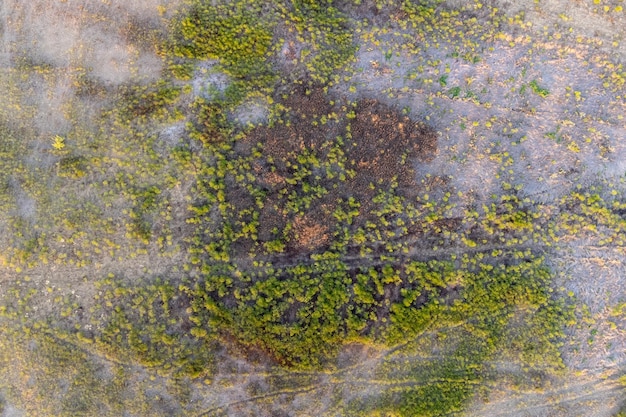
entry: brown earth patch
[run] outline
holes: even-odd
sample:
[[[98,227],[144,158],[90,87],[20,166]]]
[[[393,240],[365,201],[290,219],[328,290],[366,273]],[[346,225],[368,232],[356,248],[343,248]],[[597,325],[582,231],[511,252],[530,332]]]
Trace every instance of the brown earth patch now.
[[[286,109],[282,119],[270,125],[256,127],[235,145],[235,152],[247,159],[259,148],[262,156],[256,158],[249,164],[254,177],[253,185],[264,194],[263,206],[259,213],[258,237],[261,242],[283,238],[288,255],[306,255],[326,247],[331,241],[337,222],[332,213],[351,198],[360,204],[359,213],[351,227],[356,228],[375,218],[373,198],[379,191],[395,188],[397,193],[406,197],[413,197],[419,190],[412,164],[430,160],[437,149],[436,133],[423,123],[414,121],[393,108],[373,99],[365,99],[353,105],[327,95],[321,87],[297,86],[281,97],[281,103]],[[243,187],[227,187],[228,199],[236,211],[242,211],[251,206],[251,199],[240,196]],[[292,208],[295,200],[300,208]],[[306,162],[311,158],[318,162]],[[339,153],[336,147],[341,142]]]
[[[283,171],[287,170],[286,162],[291,162],[301,152],[306,149],[319,152],[324,144],[342,132],[342,124],[336,122],[323,124],[316,121],[323,116],[327,117],[334,112],[340,113],[335,105],[331,105],[329,98],[321,88],[308,89],[303,86],[299,86],[283,99],[282,104],[288,109],[284,120],[273,126],[263,126],[253,130],[248,136],[247,140],[253,143],[262,143],[264,153],[269,156],[279,170]],[[324,151],[320,156],[325,156]]]
[[[368,182],[366,189],[370,189],[369,183],[375,180],[386,185],[390,183],[393,178],[397,179],[399,190],[408,191],[416,186],[415,172],[412,166],[412,160],[428,161],[436,151],[436,133],[424,124],[412,121],[409,117],[403,116],[395,110],[377,100],[367,99],[359,102],[356,111],[356,116],[351,125],[352,142],[347,146],[346,153],[349,163],[356,172],[355,181],[357,193],[368,194],[363,182]]]
[[[301,250],[307,250],[311,251],[327,244],[329,240],[328,228],[327,226],[312,219],[311,216],[304,215],[296,217],[293,223],[294,236],[292,240],[296,249]]]

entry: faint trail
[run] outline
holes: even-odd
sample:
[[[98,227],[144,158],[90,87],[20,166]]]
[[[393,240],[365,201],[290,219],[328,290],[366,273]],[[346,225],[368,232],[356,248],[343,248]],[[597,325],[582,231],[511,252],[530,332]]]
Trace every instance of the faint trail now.
[[[472,412],[458,415],[480,416],[487,415],[491,417],[544,416],[548,415],[557,416],[566,416],[571,414],[553,414],[559,406],[567,405],[571,408],[578,404],[594,400],[605,401],[611,397],[616,397],[623,393],[623,388],[613,380],[596,380],[581,384],[570,386],[560,389],[538,393],[532,392],[513,393],[511,398],[501,400],[488,403],[486,408]],[[579,410],[584,412],[584,407]],[[592,391],[587,393],[583,391]]]
[[[369,388],[376,386],[379,390],[394,388],[412,388],[444,381],[451,381],[451,378],[422,380],[412,379],[407,379],[399,381],[379,379],[373,374],[371,378],[359,376],[360,373],[373,372],[381,362],[397,354],[400,350],[422,338],[433,334],[433,331],[426,331],[413,339],[396,345],[388,349],[382,350],[375,355],[360,363],[330,372],[309,373],[324,379],[323,381],[291,390],[279,390],[260,395],[250,397],[242,400],[238,400],[219,405],[194,416],[198,417],[207,416],[238,405],[260,401],[286,394],[300,395],[319,390],[328,389],[336,393],[341,386],[358,386]],[[436,360],[441,358],[433,355],[426,357],[422,355],[412,353],[406,357],[422,360]],[[459,323],[453,326],[446,326],[445,329],[456,328],[465,323]],[[474,383],[463,378],[460,382],[473,384]],[[270,376],[281,376],[285,373],[270,374]]]
[[[377,265],[402,260],[406,260],[424,262],[436,259],[441,259],[442,256],[446,256],[468,254],[473,254],[485,252],[491,252],[495,250],[514,251],[524,251],[528,250],[537,251],[543,251],[551,246],[543,243],[529,242],[530,243],[512,245],[496,244],[478,245],[474,247],[463,246],[443,247],[440,249],[428,249],[414,248],[411,253],[395,253],[392,255],[380,254],[367,257],[356,255],[341,256],[338,260],[346,265],[350,269],[366,266]],[[297,266],[306,263],[310,264],[319,263],[323,263],[327,260],[320,260],[309,258],[303,258],[294,262],[280,262],[281,268],[288,268]],[[418,243],[423,237],[408,237],[404,239],[410,249],[411,244]],[[387,256],[394,259],[383,260],[379,258]],[[288,258],[285,254],[284,258]]]
[[[266,399],[283,395],[297,395],[306,393],[317,390],[322,388],[322,386],[309,386],[304,388],[295,390],[285,390],[277,391],[257,396],[255,396],[242,400],[235,401],[219,406],[214,407],[210,409],[195,415],[197,417],[201,417],[209,415],[231,407],[252,402],[265,400]]]

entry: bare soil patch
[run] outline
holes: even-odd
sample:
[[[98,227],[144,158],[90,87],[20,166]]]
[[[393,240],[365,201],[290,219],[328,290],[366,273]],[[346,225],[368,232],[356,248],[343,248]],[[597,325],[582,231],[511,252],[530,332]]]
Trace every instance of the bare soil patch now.
[[[336,224],[333,213],[341,203],[352,199],[360,204],[359,213],[354,225],[361,225],[371,217],[372,201],[378,189],[397,188],[400,195],[413,196],[418,190],[413,163],[429,161],[436,150],[437,140],[435,132],[423,123],[414,121],[395,109],[374,99],[360,100],[350,111],[350,105],[339,105],[340,100],[328,95],[319,86],[310,90],[302,86],[296,88],[283,99],[282,103],[288,110],[283,120],[271,126],[261,126],[252,130],[234,149],[247,157],[257,145],[261,145],[263,156],[251,163],[257,184],[267,195],[260,213],[259,238],[265,241],[278,236],[288,225],[292,225],[287,249],[295,254],[303,254],[326,246]],[[229,187],[227,191],[229,200],[239,212],[251,206],[252,202],[242,187]],[[301,213],[290,211],[289,206],[295,199],[308,197],[309,201]],[[303,181],[292,181],[296,176]],[[343,143],[337,148],[337,140]],[[308,170],[301,179],[303,170]]]
[[[415,122],[408,117],[402,115],[388,106],[374,99],[367,99],[359,102],[356,111],[356,117],[351,124],[353,142],[349,144],[346,153],[349,163],[357,173],[351,188],[358,194],[368,194],[369,184],[374,179],[387,185],[395,178],[399,188],[405,192],[415,191],[416,182],[415,173],[411,163],[416,160],[420,162],[426,162],[431,160],[437,148],[436,133],[423,123]]]

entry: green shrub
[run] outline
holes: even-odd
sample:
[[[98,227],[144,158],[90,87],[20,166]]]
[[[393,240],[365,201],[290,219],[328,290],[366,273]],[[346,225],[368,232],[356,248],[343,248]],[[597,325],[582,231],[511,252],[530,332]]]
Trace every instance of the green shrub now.
[[[272,31],[266,27],[259,15],[251,12],[243,2],[235,2],[224,5],[213,6],[208,2],[196,1],[186,15],[174,23],[175,31],[174,41],[171,48],[175,56],[197,60],[214,59],[219,61],[224,71],[233,77],[239,79],[253,80],[268,77],[271,73],[270,67],[267,62],[272,44]]]
[[[88,162],[86,158],[79,156],[68,156],[61,159],[58,163],[58,175],[61,177],[77,179],[82,177],[86,175],[86,171],[88,166]]]

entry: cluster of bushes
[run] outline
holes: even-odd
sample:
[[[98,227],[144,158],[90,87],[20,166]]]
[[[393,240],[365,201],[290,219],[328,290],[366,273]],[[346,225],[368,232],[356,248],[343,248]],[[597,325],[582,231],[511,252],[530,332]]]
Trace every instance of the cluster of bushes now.
[[[113,276],[97,282],[100,294],[96,297],[99,301],[97,308],[91,313],[102,318],[94,324],[103,329],[96,333],[83,330],[77,333],[80,340],[88,344],[92,344],[108,357],[126,362],[136,361],[148,368],[153,368],[159,373],[177,378],[211,378],[213,371],[214,346],[206,338],[206,331],[194,326],[189,320],[185,305],[178,289],[166,281],[159,279],[143,285],[126,285]]]
[[[182,288],[190,302],[190,320],[197,324],[196,334],[211,338],[226,334],[251,349],[260,347],[281,364],[301,369],[329,365],[339,348],[348,341],[394,344],[402,343],[428,331],[461,326],[481,342],[480,356],[458,360],[480,364],[495,353],[514,316],[525,315],[525,330],[513,338],[520,351],[517,360],[531,360],[521,352],[547,348],[550,360],[559,363],[553,342],[559,337],[560,304],[554,302],[549,290],[549,273],[532,251],[505,248],[512,238],[517,246],[527,243],[539,218],[536,207],[512,194],[483,209],[470,229],[463,230],[462,223],[451,217],[454,207],[448,191],[440,202],[425,195],[410,200],[396,181],[382,187],[377,178],[370,178],[374,196],[369,202],[348,198],[326,199],[351,176],[345,142],[341,137],[324,142],[325,153],[307,146],[286,155],[280,161],[270,156],[261,143],[242,154],[237,145],[247,139],[244,134],[204,145],[208,156],[200,169],[190,221],[198,232],[191,241],[189,272],[192,277]],[[264,237],[260,232],[266,208],[271,207],[281,217],[307,215],[321,200],[337,204],[332,212],[331,242],[312,252],[293,251],[293,222],[276,223],[273,232]],[[263,178],[251,174],[251,167],[268,165],[285,180],[269,190]],[[457,248],[459,255],[441,258],[433,248]],[[502,250],[481,249],[481,244],[502,244]],[[433,255],[419,256],[420,248]],[[417,249],[417,255],[406,256],[411,249]],[[532,359],[537,365],[541,360],[535,355]]]
[[[292,59],[290,74],[282,74],[283,79],[301,82],[305,78],[324,85],[334,82],[337,70],[344,69],[354,56],[355,48],[347,19],[331,2],[327,4],[307,1],[288,2],[281,0],[274,0],[262,4],[248,0],[218,3],[197,0],[193,2],[185,14],[172,21],[173,36],[165,51],[170,60],[172,73],[182,79],[189,79],[193,76],[195,64],[200,61],[209,59],[218,61],[218,70],[230,76],[232,81],[224,94],[233,102],[241,101],[248,93],[261,91],[270,92],[280,79],[276,69],[281,58],[278,54],[286,44],[297,42],[299,54]]]

